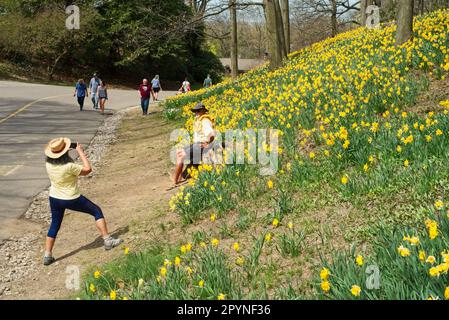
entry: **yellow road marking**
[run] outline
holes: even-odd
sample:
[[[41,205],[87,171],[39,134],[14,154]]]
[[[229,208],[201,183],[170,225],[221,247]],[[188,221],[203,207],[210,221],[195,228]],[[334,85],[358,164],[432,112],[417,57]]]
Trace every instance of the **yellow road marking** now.
[[[29,108],[31,106],[39,102],[56,98],[67,96],[69,96],[69,94],[63,94],[65,95],[60,95],[48,97],[41,98],[32,102],[31,102],[24,106],[19,109],[8,116],[4,118],[0,119],[0,124],[15,116]]]

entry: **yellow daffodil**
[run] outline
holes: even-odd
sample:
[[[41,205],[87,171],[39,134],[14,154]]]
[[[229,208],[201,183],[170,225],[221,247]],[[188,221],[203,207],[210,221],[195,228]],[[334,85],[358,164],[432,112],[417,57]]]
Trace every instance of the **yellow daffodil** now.
[[[323,268],[320,273],[320,279],[325,280],[327,280],[330,274],[330,273],[329,269],[325,268]]]
[[[352,295],[357,297],[360,296],[361,292],[362,291],[360,287],[356,285],[353,285],[351,289],[351,293]]]
[[[433,277],[436,277],[440,275],[439,270],[438,272],[438,268],[434,267],[433,267],[429,269],[429,275]]]
[[[439,200],[437,200],[434,205],[435,205],[436,209],[440,210],[444,205],[443,201]]]
[[[362,266],[364,263],[363,257],[360,255],[359,254],[356,258],[356,261],[357,265]]]
[[[398,252],[402,257],[406,257],[410,256],[410,250],[408,248],[401,246],[398,248]]]
[[[326,281],[323,281],[320,286],[321,286],[321,289],[326,293],[330,291],[331,286],[330,282]]]
[[[423,262],[426,260],[426,254],[425,252],[421,250],[420,252],[419,250],[419,260]]]
[[[428,256],[426,260],[426,263],[434,264],[436,262],[436,258],[433,256]]]
[[[270,241],[272,237],[271,233],[267,233],[265,236],[265,241],[268,242]]]

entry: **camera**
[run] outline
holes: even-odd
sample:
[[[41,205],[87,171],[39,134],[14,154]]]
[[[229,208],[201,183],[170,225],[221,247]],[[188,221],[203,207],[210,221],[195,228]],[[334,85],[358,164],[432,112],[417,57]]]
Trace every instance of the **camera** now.
[[[76,149],[78,145],[78,143],[71,143],[70,148],[71,149]]]

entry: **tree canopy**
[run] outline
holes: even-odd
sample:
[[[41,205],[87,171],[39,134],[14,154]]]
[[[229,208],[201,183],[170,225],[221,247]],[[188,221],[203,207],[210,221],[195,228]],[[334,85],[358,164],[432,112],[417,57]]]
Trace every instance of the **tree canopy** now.
[[[19,63],[45,67],[50,78],[56,73],[73,74],[93,69],[109,76],[142,76],[159,73],[165,79],[178,80],[188,76],[200,81],[210,72],[217,79],[223,71],[220,62],[205,46],[203,25],[202,21],[192,22],[193,14],[192,9],[181,0],[88,0],[72,1],[50,0],[0,0],[0,59],[10,60]],[[68,30],[64,24],[68,16],[65,11],[66,6],[73,4],[80,6],[81,22],[79,30]]]

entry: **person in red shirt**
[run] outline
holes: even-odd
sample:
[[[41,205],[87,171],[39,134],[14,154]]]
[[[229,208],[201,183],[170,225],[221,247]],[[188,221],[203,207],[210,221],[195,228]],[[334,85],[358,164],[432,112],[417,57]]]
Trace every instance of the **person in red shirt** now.
[[[152,92],[152,88],[147,79],[143,79],[142,83],[139,88],[140,95],[141,97],[141,108],[142,106],[143,115],[148,115],[148,111],[150,100],[150,99]]]

